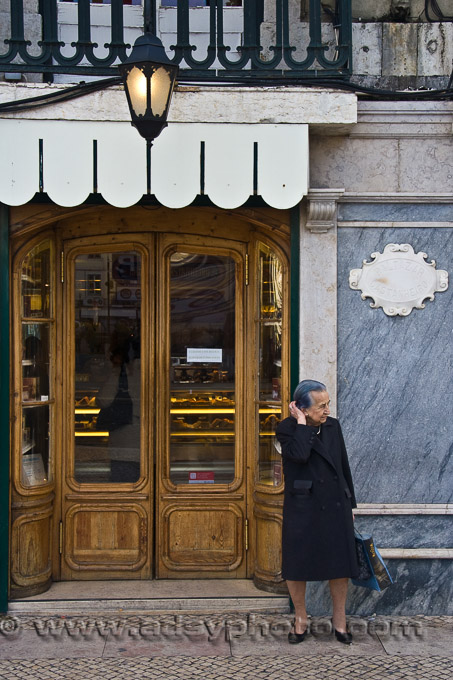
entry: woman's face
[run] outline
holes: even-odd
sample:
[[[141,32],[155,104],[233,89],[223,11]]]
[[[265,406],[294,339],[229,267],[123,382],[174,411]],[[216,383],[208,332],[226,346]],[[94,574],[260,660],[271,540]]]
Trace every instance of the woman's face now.
[[[321,392],[312,392],[311,394],[313,402],[312,406],[302,409],[306,416],[307,424],[311,426],[318,426],[326,422],[327,418],[330,414],[330,399],[327,391],[323,391]]]

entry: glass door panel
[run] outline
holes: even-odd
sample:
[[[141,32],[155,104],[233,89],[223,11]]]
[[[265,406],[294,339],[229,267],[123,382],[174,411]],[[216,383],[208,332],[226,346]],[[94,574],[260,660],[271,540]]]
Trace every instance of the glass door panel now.
[[[176,252],[170,256],[170,331],[171,353],[170,391],[170,478],[174,484],[227,484],[234,480],[235,440],[235,327],[236,263],[231,257],[206,254]]]
[[[259,298],[258,303],[259,374],[257,407],[259,427],[259,482],[277,487],[282,481],[282,472],[281,457],[275,446],[275,428],[281,417],[282,342],[282,318],[283,278],[282,263],[275,253],[266,244],[259,244],[258,261],[259,284],[258,289]]]
[[[76,481],[84,483],[134,483],[140,478],[140,401],[141,391],[140,344],[141,310],[141,256],[137,251],[122,252],[86,253],[76,256],[75,263],[75,418],[74,475]]]
[[[53,410],[52,377],[50,365],[54,326],[52,297],[53,271],[53,244],[48,238],[31,250],[23,260],[21,270],[21,333],[22,337],[21,360],[21,399],[22,403],[21,436],[21,481],[24,487],[33,487],[43,485],[52,479],[51,460],[51,431]]]

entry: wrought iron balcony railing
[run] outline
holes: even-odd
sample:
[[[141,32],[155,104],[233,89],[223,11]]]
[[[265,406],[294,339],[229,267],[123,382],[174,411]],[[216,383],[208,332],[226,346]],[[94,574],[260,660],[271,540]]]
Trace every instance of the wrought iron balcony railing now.
[[[300,20],[300,0],[179,0],[96,0],[39,0],[35,3],[10,0],[10,8],[0,25],[0,44],[5,44],[5,50],[0,52],[0,72],[43,73],[48,80],[52,75],[71,74],[79,76],[111,76],[117,74],[116,64],[125,59],[135,38],[147,30],[161,36],[171,59],[180,66],[180,81],[218,81],[286,78],[348,77],[351,72],[351,0],[336,0],[327,6],[319,0],[309,0],[307,16]]]

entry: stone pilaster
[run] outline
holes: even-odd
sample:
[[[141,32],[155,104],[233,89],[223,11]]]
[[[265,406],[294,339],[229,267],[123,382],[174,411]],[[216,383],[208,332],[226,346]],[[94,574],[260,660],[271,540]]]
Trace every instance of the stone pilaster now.
[[[301,204],[300,255],[300,379],[314,379],[319,380],[327,385],[332,400],[332,415],[336,414],[337,374],[337,213],[338,201],[344,193],[344,189],[310,189],[305,201]]]

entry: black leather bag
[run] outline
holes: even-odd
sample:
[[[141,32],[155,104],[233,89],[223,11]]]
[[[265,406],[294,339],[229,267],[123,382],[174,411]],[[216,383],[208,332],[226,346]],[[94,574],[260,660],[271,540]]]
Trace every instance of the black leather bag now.
[[[101,409],[98,415],[96,426],[96,430],[105,430],[110,432],[118,429],[132,423],[133,411],[133,404],[128,389],[128,379],[124,363],[120,372],[117,392],[111,404]]]

